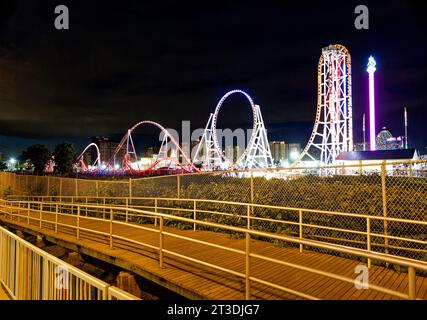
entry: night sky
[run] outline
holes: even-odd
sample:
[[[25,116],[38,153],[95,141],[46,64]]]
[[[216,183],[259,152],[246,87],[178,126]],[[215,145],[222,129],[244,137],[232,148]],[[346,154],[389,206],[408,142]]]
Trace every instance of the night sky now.
[[[317,99],[317,64],[322,48],[333,43],[341,43],[348,48],[352,56],[354,123],[355,142],[362,140],[362,114],[368,110],[366,62],[371,53],[377,60],[377,115],[379,127],[386,126],[395,135],[403,135],[403,107],[407,105],[409,114],[409,143],[426,154],[427,84],[427,5],[410,1],[291,1],[197,1],[98,1],[2,0],[0,6],[0,151],[8,156],[17,155],[28,145],[40,142],[51,146],[65,140],[74,142],[77,148],[83,147],[93,135],[111,135],[119,137],[132,125],[141,120],[156,120],[166,127],[180,129],[182,120],[191,120],[192,129],[203,127],[220,97],[229,90],[237,88],[247,91],[260,106],[271,139],[280,139],[305,145],[312,129]],[[242,98],[234,97],[225,103],[219,119],[219,128],[251,127],[250,109]],[[66,4],[70,11],[70,30],[57,31],[54,27],[54,7],[60,4]],[[354,8],[360,3],[370,8],[370,30],[355,30],[354,25]],[[153,143],[158,139],[155,129],[141,129],[139,133],[148,135]]]

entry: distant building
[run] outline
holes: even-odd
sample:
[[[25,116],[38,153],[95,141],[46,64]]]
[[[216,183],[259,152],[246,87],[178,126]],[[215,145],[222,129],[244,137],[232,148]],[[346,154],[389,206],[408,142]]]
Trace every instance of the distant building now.
[[[286,157],[286,146],[285,141],[272,141],[268,144],[270,144],[270,148],[273,160],[273,161],[275,164],[279,164],[284,162],[287,160]]]
[[[96,144],[98,146],[100,153],[101,161],[105,163],[109,161],[113,156],[115,151],[118,146],[119,142],[114,141],[110,140],[110,138],[102,136],[94,136],[96,137],[92,137],[92,142]],[[123,158],[126,152],[125,148],[122,148],[118,154],[116,158],[116,161],[120,162]],[[91,153],[91,159],[96,159],[96,156],[97,157],[95,148],[92,148]]]

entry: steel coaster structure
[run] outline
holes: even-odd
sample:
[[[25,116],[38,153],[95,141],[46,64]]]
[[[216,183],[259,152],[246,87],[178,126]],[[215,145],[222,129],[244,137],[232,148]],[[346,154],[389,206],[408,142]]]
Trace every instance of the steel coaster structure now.
[[[317,162],[321,165],[325,165],[332,164],[338,155],[342,152],[353,150],[352,100],[351,56],[347,48],[339,44],[335,44],[322,49],[322,53],[319,60],[318,67],[318,97],[316,115],[315,121],[312,133],[306,146],[300,155],[291,166],[295,166],[306,159]]]
[[[273,163],[270,147],[268,141],[266,130],[259,106],[255,104],[252,98],[245,92],[241,90],[232,90],[227,93],[221,98],[216,107],[214,113],[210,114],[208,121],[193,158],[194,163],[201,162],[203,170],[208,171],[229,169],[236,168],[264,168],[271,167]],[[251,137],[244,152],[240,156],[235,163],[230,159],[225,156],[218,140],[217,129],[217,122],[218,114],[225,100],[233,94],[242,94],[248,101],[252,110],[253,116],[253,124]]]
[[[76,159],[76,161],[75,165],[77,170],[79,169],[85,172],[90,171],[96,171],[100,169],[101,169],[101,163],[102,165],[100,151],[96,143],[89,143],[81,153]],[[84,155],[86,151],[93,147],[96,151],[97,152],[97,156],[94,162],[90,165],[86,165],[84,161]]]
[[[167,130],[163,126],[158,123],[153,121],[146,120],[136,123],[134,126],[127,130],[127,132],[121,140],[116,149],[112,157],[109,161],[106,167],[106,170],[118,171],[120,166],[118,162],[118,157],[122,148],[126,148],[123,158],[121,160],[121,166],[120,171],[128,171],[142,173],[159,168],[167,168],[176,167],[188,172],[193,171],[198,171],[191,161],[191,160],[182,149],[179,144]],[[132,136],[132,132],[141,125],[149,125],[157,127],[164,134],[159,153],[156,160],[147,168],[141,168],[138,159]],[[179,160],[179,154],[186,162],[186,164],[181,163]]]

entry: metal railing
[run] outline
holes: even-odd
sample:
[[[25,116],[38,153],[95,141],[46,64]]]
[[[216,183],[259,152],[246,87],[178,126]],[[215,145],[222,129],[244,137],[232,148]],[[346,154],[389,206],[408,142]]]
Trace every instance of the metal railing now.
[[[281,290],[296,296],[308,299],[318,299],[315,296],[254,276],[251,267],[253,259],[258,259],[337,280],[347,283],[354,284],[355,280],[349,277],[296,263],[285,261],[255,252],[251,248],[251,240],[260,238],[280,241],[297,246],[301,250],[306,247],[353,256],[367,261],[369,265],[375,261],[406,267],[408,271],[408,289],[405,293],[370,283],[370,289],[403,299],[416,299],[416,271],[427,273],[427,263],[406,258],[394,256],[386,253],[372,252],[372,244],[368,240],[368,246],[364,249],[355,248],[313,240],[305,239],[302,233],[299,237],[276,234],[276,232],[265,232],[252,229],[254,218],[250,216],[252,209],[256,209],[259,205],[249,204],[238,204],[245,206],[247,214],[244,226],[237,226],[216,222],[203,221],[197,218],[198,209],[193,211],[192,217],[183,217],[178,214],[163,213],[159,212],[162,207],[157,206],[155,210],[146,210],[123,206],[72,202],[62,202],[20,201],[2,201],[1,206],[1,212],[9,219],[28,224],[32,224],[39,228],[46,228],[58,232],[58,227],[66,227],[74,231],[76,238],[83,232],[98,236],[104,236],[112,249],[115,245],[115,241],[125,242],[129,245],[138,245],[155,251],[158,255],[159,266],[163,268],[165,255],[186,260],[201,266],[210,268],[236,276],[243,279],[245,284],[245,298],[250,299],[252,295],[251,290],[251,283],[257,283],[272,288]],[[222,266],[218,263],[210,263],[181,252],[172,251],[165,247],[164,236],[184,240],[206,246],[234,253],[244,257],[244,271],[238,271]],[[245,237],[244,249],[237,249],[211,241],[195,239],[188,235],[175,233],[164,227],[174,221],[193,226],[193,229],[202,229],[219,230],[241,234]],[[119,225],[158,234],[158,244],[153,244],[144,243],[126,236],[115,234],[112,230]],[[81,226],[81,219],[100,222],[109,224],[107,232]],[[300,221],[298,226],[300,231],[304,226],[301,218],[306,210],[299,209],[298,214]],[[73,223],[61,223],[57,217],[68,217],[73,219]],[[133,223],[134,218],[145,218],[144,224]],[[361,218],[366,220],[369,227],[371,219],[377,219],[377,217],[366,216]],[[194,204],[201,201],[192,199]],[[369,237],[369,229],[365,232]]]
[[[106,283],[86,273],[31,244],[5,229],[0,226],[0,281],[12,298],[18,300],[110,300],[114,299],[127,300],[138,300],[140,299]]]
[[[364,214],[358,214],[289,207],[200,199],[133,197],[62,197],[44,196],[38,197],[22,196],[14,197],[16,201],[22,199],[43,202],[46,206],[50,203],[60,201],[73,203],[96,204],[120,206],[189,217],[194,219],[215,222],[221,220],[225,223],[236,226],[243,226],[250,225],[252,230],[272,232],[277,232],[302,239],[308,239],[365,249],[371,252],[382,252],[397,256],[411,258],[415,260],[426,261],[427,257],[427,239],[411,237],[411,234],[405,234],[404,230],[420,229],[427,230],[427,221],[396,218]],[[86,207],[82,214],[89,215],[101,214],[98,209],[93,210]],[[398,229],[403,230],[398,236],[388,233],[388,229]],[[131,216],[127,210],[124,221],[128,222]],[[197,224],[193,222],[192,229],[197,230]],[[153,224],[157,225],[159,219],[155,219]],[[101,216],[105,217],[105,208]],[[299,246],[302,252],[303,247]]]

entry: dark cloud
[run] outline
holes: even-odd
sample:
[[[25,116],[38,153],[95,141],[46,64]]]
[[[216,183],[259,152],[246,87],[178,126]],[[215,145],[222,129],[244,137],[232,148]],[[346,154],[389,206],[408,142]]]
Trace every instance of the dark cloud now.
[[[88,1],[16,0],[0,2],[0,135],[55,141],[66,138],[81,141],[93,135],[121,133],[138,120],[149,119],[161,122],[164,126],[178,128],[182,120],[192,120],[192,127],[203,127],[218,100],[228,89],[241,88],[248,91],[262,107],[264,119],[271,127],[269,131],[274,137],[303,143],[307,140],[315,113],[317,86],[317,61],[323,47],[332,43],[343,43],[352,52],[353,68],[355,136],[361,138],[361,118],[367,107],[365,64],[370,53],[375,54],[379,63],[378,88],[379,122],[393,129],[395,134],[401,134],[401,115],[403,106],[409,106],[412,142],[424,148],[425,136],[422,120],[427,114],[425,110],[427,76],[425,36],[426,32],[425,3],[409,1],[365,1],[371,12],[370,31],[356,31],[353,26],[355,1],[301,2],[190,1]],[[223,124],[230,126],[251,126],[246,105],[237,99],[224,106]],[[58,4],[67,4],[70,10],[70,30],[58,31],[53,28],[54,8]],[[10,146],[5,137],[2,145]]]

